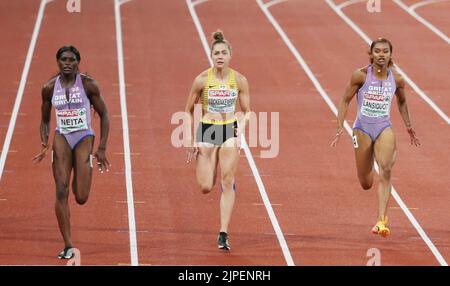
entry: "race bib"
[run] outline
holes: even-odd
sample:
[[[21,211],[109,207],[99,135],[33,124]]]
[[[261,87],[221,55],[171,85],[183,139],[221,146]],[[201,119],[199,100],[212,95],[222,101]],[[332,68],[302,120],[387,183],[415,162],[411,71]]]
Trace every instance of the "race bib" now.
[[[393,87],[379,87],[369,86],[369,90],[363,94],[363,98],[361,110],[362,115],[369,117],[382,117],[389,116],[390,111],[390,107],[393,93],[392,91]]]
[[[235,111],[235,104],[237,99],[238,91],[235,89],[208,89],[208,112],[215,113],[231,113]]]
[[[66,134],[77,131],[84,130],[88,129],[87,123],[86,108],[79,108],[81,109],[76,109],[56,110],[56,114],[57,122],[59,129],[60,133]]]

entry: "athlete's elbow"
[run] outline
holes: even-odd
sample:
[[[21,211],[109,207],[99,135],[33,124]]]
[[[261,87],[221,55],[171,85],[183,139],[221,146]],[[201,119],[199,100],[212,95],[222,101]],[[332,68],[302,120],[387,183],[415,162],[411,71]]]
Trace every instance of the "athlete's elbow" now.
[[[407,103],[406,105],[406,100],[403,98],[398,98],[397,103],[397,104],[399,108],[403,108],[406,107]]]
[[[344,95],[341,100],[341,105],[348,106],[349,106],[350,103],[352,99],[352,96]]]
[[[109,124],[109,115],[108,110],[107,112],[106,110],[102,112],[98,112],[101,121]]]
[[[47,119],[43,119],[41,120],[40,129],[43,130],[49,130],[50,122],[49,118],[47,121]]]

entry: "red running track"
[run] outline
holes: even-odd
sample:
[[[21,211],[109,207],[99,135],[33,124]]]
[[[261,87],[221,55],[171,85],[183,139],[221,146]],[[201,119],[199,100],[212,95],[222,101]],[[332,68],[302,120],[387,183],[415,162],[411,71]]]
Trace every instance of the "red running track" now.
[[[391,200],[389,213],[392,223],[392,236],[384,240],[368,232],[376,219],[376,191],[363,192],[358,185],[350,138],[343,137],[337,150],[328,147],[335,129],[335,117],[255,1],[247,0],[211,1],[195,6],[206,37],[220,27],[233,46],[232,66],[247,77],[250,84],[252,110],[256,112],[279,112],[280,155],[271,159],[259,158],[262,147],[250,148],[293,259],[295,265],[365,265],[369,259],[366,254],[370,248],[379,248],[383,265],[438,265],[438,262],[399,207]],[[252,173],[243,152],[237,176],[237,198],[230,230],[233,251],[228,254],[217,251],[215,241],[219,224],[219,188],[203,196],[196,185],[194,165],[185,165],[185,149],[173,147],[170,141],[172,131],[177,127],[169,122],[173,114],[183,110],[192,79],[209,65],[192,18],[184,1],[135,1],[125,3],[121,6],[126,90],[139,263],[143,265],[287,265]],[[30,158],[39,150],[40,90],[44,82],[57,72],[54,55],[59,46],[70,42],[80,49],[82,57],[81,69],[96,77],[111,114],[111,130],[107,153],[113,166],[109,175],[95,174],[90,201],[82,208],[71,201],[73,238],[82,255],[82,264],[130,265],[129,230],[126,197],[122,120],[120,107],[114,10],[114,1],[83,1],[81,14],[65,12],[65,1],[57,0],[47,5],[4,171],[0,184],[0,264],[64,264],[55,258],[62,245],[53,211],[54,187],[49,159],[34,167]],[[448,149],[445,144],[449,139],[448,125],[408,87],[408,102],[415,126],[423,144],[419,149],[411,148],[395,106],[392,111],[398,144],[398,158],[393,172],[395,188],[446,260],[450,257],[448,202]],[[289,1],[273,6],[270,10],[333,101],[336,105],[353,70],[367,63],[367,44],[322,1]],[[369,15],[362,13],[363,3],[344,8],[344,12],[371,37],[382,35],[393,41],[395,61],[446,113],[450,113],[445,94],[450,89],[445,79],[447,65],[441,64],[450,58],[447,44],[395,4],[383,2],[383,13]],[[2,24],[15,27],[17,34],[1,30],[0,37],[8,40],[0,51],[7,61],[3,62],[2,87],[0,129],[2,141],[5,136],[38,6],[18,1],[0,4]],[[446,32],[440,10],[429,5],[416,11]],[[355,115],[354,102],[347,117],[350,124]],[[425,60],[417,57],[417,51],[429,50]],[[99,132],[97,116],[94,127]]]

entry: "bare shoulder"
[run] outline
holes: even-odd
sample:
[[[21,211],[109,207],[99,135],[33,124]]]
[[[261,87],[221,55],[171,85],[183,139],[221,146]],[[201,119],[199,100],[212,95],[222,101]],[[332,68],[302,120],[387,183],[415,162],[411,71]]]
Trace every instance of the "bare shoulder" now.
[[[397,87],[403,87],[405,85],[405,81],[404,78],[398,71],[395,67],[392,67],[391,70],[393,74]]]
[[[206,71],[202,71],[199,75],[198,74],[194,80],[193,86],[197,89],[201,89],[206,83],[208,75],[208,70],[204,70]]]
[[[80,73],[81,78],[82,80],[83,86],[88,96],[96,95],[100,94],[100,91],[99,86],[96,80],[90,76],[89,75]]]
[[[208,75],[208,73],[209,69],[202,71],[196,78],[196,80],[198,80],[202,81],[207,79]]]
[[[247,79],[244,75],[239,72],[235,70],[234,69],[235,74],[235,78],[240,81],[247,81]]]
[[[239,87],[248,86],[248,81],[246,77],[242,74],[235,70],[234,69],[235,75],[235,77],[237,84]]]
[[[368,66],[364,66],[364,67],[359,68],[354,71],[353,75],[357,77],[364,77],[364,80],[367,75],[368,71]]]
[[[43,85],[42,90],[42,95],[48,98],[51,98],[52,96],[57,77],[53,77],[53,78],[48,81],[48,82]]]
[[[58,77],[53,77],[53,78],[49,80],[49,81],[44,84],[42,90],[44,91],[53,90],[56,82],[56,78]]]
[[[365,81],[367,75],[368,69],[367,65],[366,67],[359,68],[354,71],[351,78],[351,84],[354,85],[363,85]]]
[[[96,80],[92,77],[86,74],[84,74],[80,73],[80,74],[82,81],[84,87],[93,88],[97,88],[98,90],[98,84]]]

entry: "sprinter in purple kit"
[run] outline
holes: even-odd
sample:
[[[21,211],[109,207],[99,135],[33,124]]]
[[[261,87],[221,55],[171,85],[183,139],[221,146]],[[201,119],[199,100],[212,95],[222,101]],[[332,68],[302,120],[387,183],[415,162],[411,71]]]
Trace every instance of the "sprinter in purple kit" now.
[[[90,192],[92,175],[92,160],[96,157],[98,170],[103,174],[103,170],[109,171],[109,163],[105,155],[109,130],[109,119],[107,109],[96,81],[90,77],[79,72],[78,66],[81,59],[80,54],[74,46],[64,46],[58,50],[56,56],[59,73],[42,87],[42,97],[40,133],[42,148],[41,152],[33,158],[34,164],[38,163],[44,158],[49,147],[48,143],[50,126],[51,107],[55,107],[56,127],[52,151],[52,164],[53,174],[56,186],[56,194],[55,211],[60,231],[64,240],[65,246],[58,256],[61,260],[73,258],[74,250],[71,237],[70,218],[70,212],[68,202],[70,179],[71,173],[73,168],[72,190],[77,203],[81,205],[86,203]],[[91,127],[91,105],[100,116],[101,127],[100,142],[96,153],[92,154],[94,143],[94,132]]]
[[[379,207],[378,212],[378,221],[372,229],[372,233],[385,237],[391,233],[387,225],[388,221],[386,211],[391,191],[391,172],[396,156],[396,142],[390,119],[390,110],[393,97],[396,96],[399,111],[410,136],[411,144],[421,145],[412,126],[407,106],[404,88],[405,82],[401,75],[393,68],[392,55],[392,44],[386,39],[380,38],[372,42],[369,52],[371,64],[355,71],[340,103],[338,111],[338,125],[335,137],[330,146],[336,146],[343,131],[343,124],[350,102],[356,93],[358,105],[357,117],[353,127],[353,141],[355,152],[358,179],[363,189],[368,190],[373,186],[374,172],[373,167],[375,159],[379,167],[380,180],[378,190]]]

